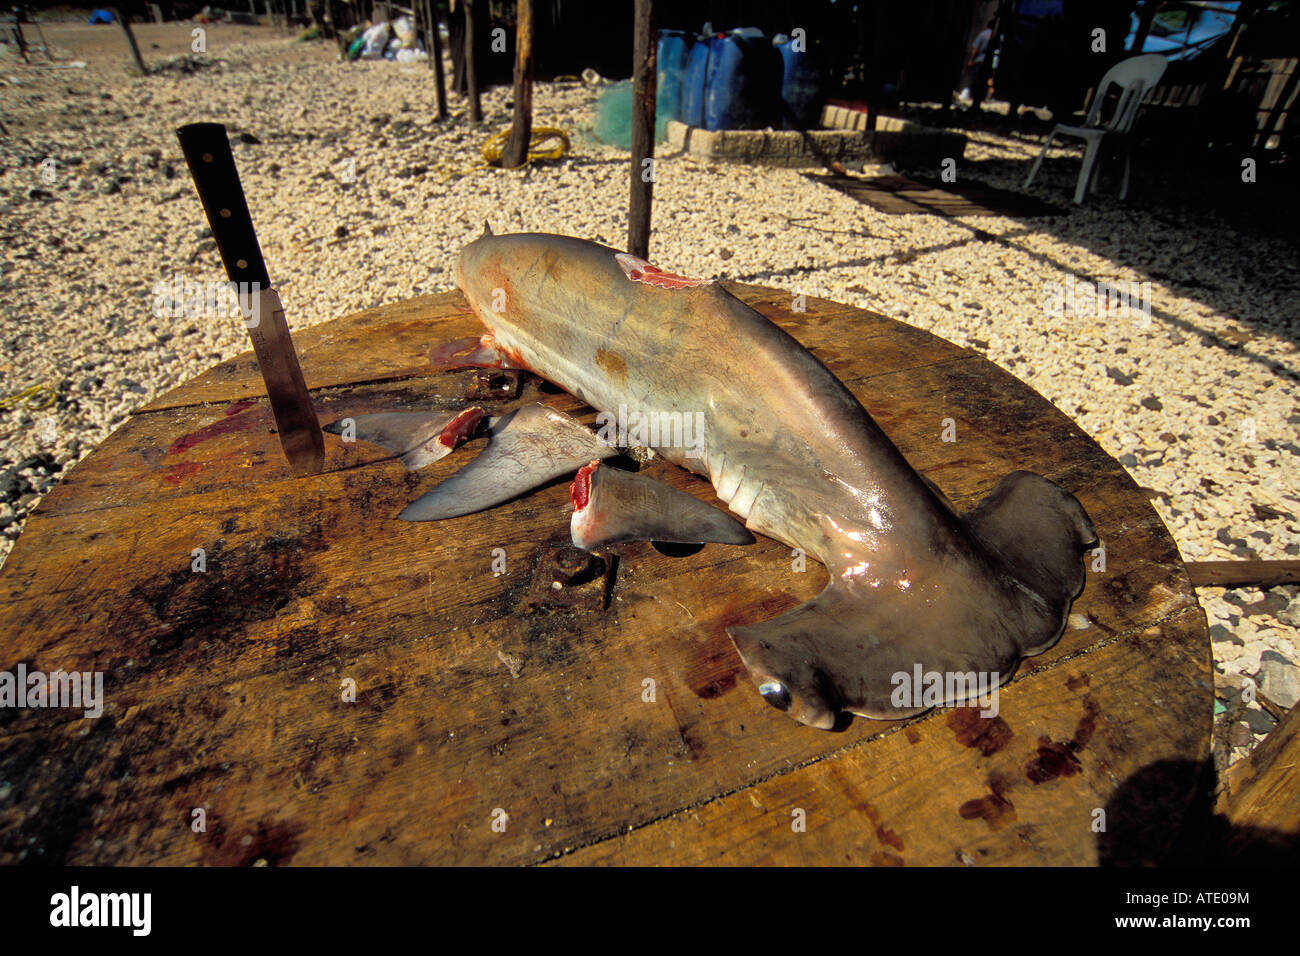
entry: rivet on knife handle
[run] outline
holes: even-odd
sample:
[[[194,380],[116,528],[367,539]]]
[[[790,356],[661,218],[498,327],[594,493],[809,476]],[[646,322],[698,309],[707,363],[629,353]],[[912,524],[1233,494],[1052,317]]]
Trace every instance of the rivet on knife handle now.
[[[236,168],[226,129],[222,124],[202,123],[180,127],[178,136],[230,281],[240,284],[241,300],[252,303],[256,311],[247,325],[273,412],[283,450],[295,475],[317,474],[324,468],[324,440],[291,339],[279,296],[272,288]]]

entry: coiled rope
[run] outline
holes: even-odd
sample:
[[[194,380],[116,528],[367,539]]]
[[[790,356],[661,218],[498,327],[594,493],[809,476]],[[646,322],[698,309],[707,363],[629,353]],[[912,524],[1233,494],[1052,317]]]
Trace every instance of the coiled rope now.
[[[567,131],[554,127],[536,127],[532,130],[525,163],[540,160],[552,160],[562,158],[570,150],[570,143]],[[484,144],[481,151],[483,160],[490,165],[499,165],[511,129],[507,128],[490,137]],[[553,140],[553,145],[542,147]]]

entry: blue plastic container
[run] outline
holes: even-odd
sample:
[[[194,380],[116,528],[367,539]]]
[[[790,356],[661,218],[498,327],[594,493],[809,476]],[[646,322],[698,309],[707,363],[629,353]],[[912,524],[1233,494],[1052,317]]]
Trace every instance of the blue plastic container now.
[[[783,59],[783,74],[781,90],[781,122],[785,129],[804,129],[815,128],[820,125],[820,110],[824,100],[824,87],[822,75],[806,51],[795,51],[793,42],[787,41],[775,45]]]
[[[682,120],[682,93],[683,79],[687,71],[687,65],[694,39],[683,31],[660,30],[657,48],[657,82],[656,103],[657,125],[661,125],[669,120]]]
[[[758,129],[779,124],[780,103],[783,68],[782,56],[772,45],[769,39],[756,30],[742,30],[710,39],[704,101],[704,127],[712,131],[728,129]]]
[[[690,50],[681,84],[680,103],[680,117],[682,122],[692,127],[703,128],[704,124],[706,81],[710,55],[710,42],[708,38],[700,38]]]

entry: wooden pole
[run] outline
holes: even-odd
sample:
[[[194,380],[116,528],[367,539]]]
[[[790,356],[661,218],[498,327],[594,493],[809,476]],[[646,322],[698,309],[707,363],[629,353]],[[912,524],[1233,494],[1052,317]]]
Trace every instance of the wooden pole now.
[[[516,168],[526,164],[531,140],[532,120],[533,68],[532,43],[533,25],[532,0],[518,0],[517,7],[516,43],[517,47],[513,89],[514,112],[511,130],[503,149],[502,164],[503,168]]]
[[[1193,587],[1241,587],[1246,586],[1264,588],[1287,584],[1300,583],[1300,560],[1240,560],[1224,561],[1187,562],[1186,566]]]
[[[465,18],[464,51],[465,73],[471,123],[481,124],[482,116],[476,68],[475,44],[474,5],[473,0],[462,0]]]
[[[653,0],[635,0],[633,48],[633,93],[631,139],[631,161],[628,252],[643,259],[648,259],[654,171],[654,152],[656,77],[656,49],[652,34]]]
[[[427,49],[435,77],[438,120],[445,120],[448,114],[440,32],[440,13],[438,0],[426,0],[428,11],[428,25],[429,35]]]
[[[125,34],[134,66],[143,75],[149,73],[141,56],[137,42],[129,23],[123,15],[120,7],[109,8]]]
[[[1284,862],[1288,847],[1293,866],[1297,855],[1296,831],[1300,824],[1300,706],[1287,713],[1259,747],[1246,758],[1232,765],[1221,777],[1222,790],[1215,809],[1224,816],[1228,825],[1221,846],[1214,847],[1228,861],[1259,865],[1261,859]],[[1259,856],[1253,861],[1242,856],[1252,851]]]

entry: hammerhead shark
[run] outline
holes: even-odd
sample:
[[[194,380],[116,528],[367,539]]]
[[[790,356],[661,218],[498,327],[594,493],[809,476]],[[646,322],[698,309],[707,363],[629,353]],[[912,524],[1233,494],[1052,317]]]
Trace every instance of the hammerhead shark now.
[[[1084,580],[1082,551],[1097,539],[1089,518],[1074,496],[1039,474],[1012,471],[964,515],[911,466],[850,391],[796,339],[713,281],[679,276],[597,242],[550,234],[486,234],[463,248],[454,272],[459,286],[487,333],[437,348],[430,357],[439,367],[523,368],[549,380],[604,414],[631,409],[668,420],[704,423],[694,445],[653,436],[652,452],[709,480],[719,498],[745,527],[710,505],[610,463],[619,448],[575,420],[542,405],[526,406],[500,419],[483,418],[481,408],[439,418],[413,413],[407,428],[392,414],[356,417],[356,437],[384,443],[414,467],[450,452],[480,418],[488,429],[488,445],[471,463],[405,508],[404,520],[437,520],[482,510],[572,472],[574,544],[591,549],[627,540],[748,542],[761,533],[814,558],[828,568],[830,582],[817,597],[771,620],[730,627],[728,633],[764,700],[803,724],[828,730],[844,724],[849,714],[892,720],[971,698],[969,678],[990,674],[993,688],[1011,679],[1021,659],[1047,650],[1058,640]],[[902,683],[921,675],[964,675],[967,681],[943,681],[939,696],[899,692]]]

